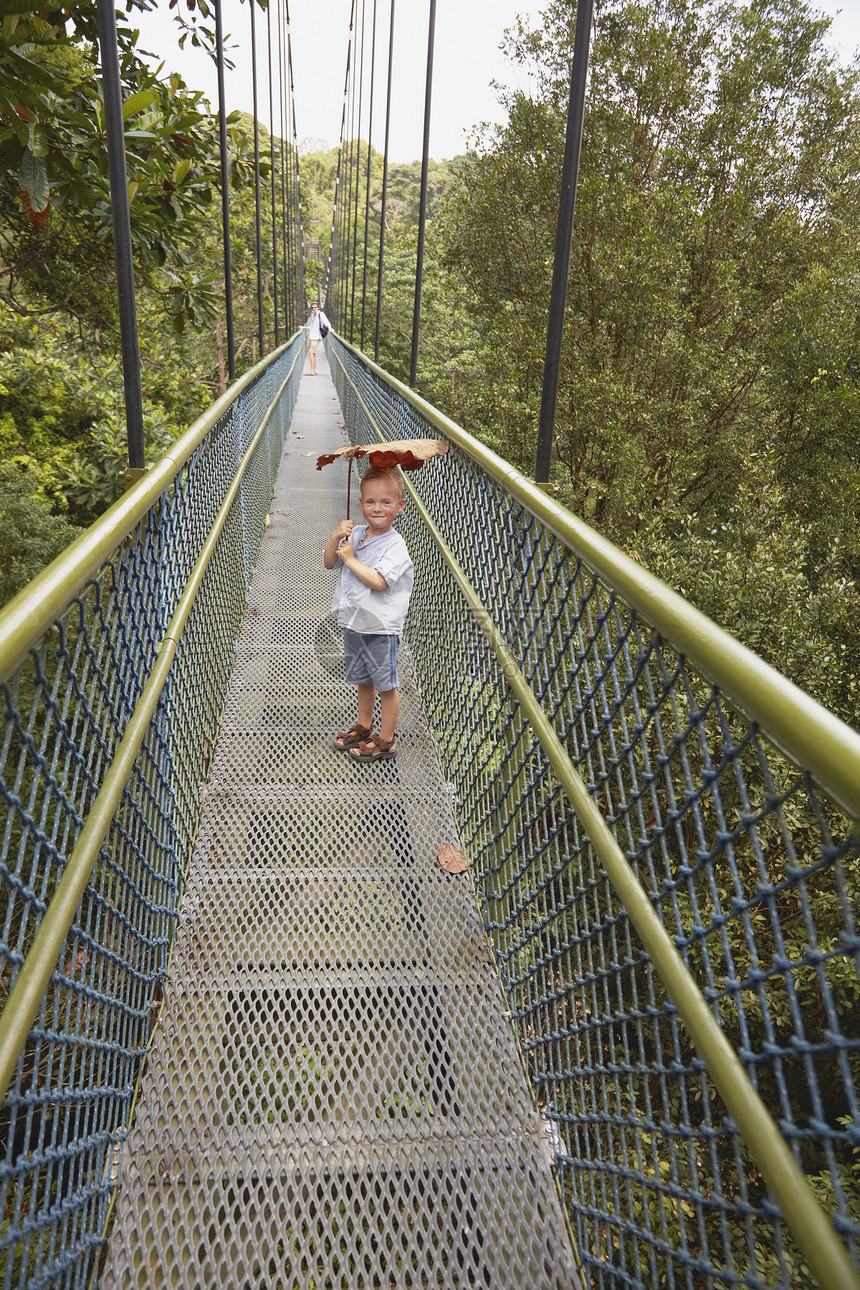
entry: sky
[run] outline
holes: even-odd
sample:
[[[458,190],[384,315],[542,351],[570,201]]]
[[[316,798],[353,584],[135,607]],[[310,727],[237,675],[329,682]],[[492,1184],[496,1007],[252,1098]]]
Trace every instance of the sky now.
[[[468,135],[480,121],[501,122],[505,117],[492,81],[528,90],[521,71],[505,60],[499,49],[504,31],[519,15],[536,22],[545,0],[437,0],[429,154],[437,161],[464,152]],[[303,150],[336,147],[340,138],[349,18],[352,0],[289,0],[297,136]],[[390,160],[406,163],[421,158],[430,0],[395,0],[394,73],[392,88]],[[135,15],[134,21],[141,29],[141,46],[164,59],[167,69],[180,71],[190,88],[204,90],[213,107],[218,103],[215,73],[211,59],[187,45],[184,52],[177,48],[178,33],[165,0],[159,0],[156,13]],[[222,0],[225,41],[236,70],[225,72],[227,108],[252,111],[249,5],[238,0]],[[366,21],[362,137],[367,138],[368,89],[371,63],[372,13],[376,4],[377,24],[372,144],[383,151],[390,0],[365,0]],[[831,43],[846,62],[860,49],[860,0],[819,0],[815,7],[834,18]],[[257,10],[258,59],[265,64],[265,16]],[[258,90],[262,123],[268,120],[268,89],[265,76]]]

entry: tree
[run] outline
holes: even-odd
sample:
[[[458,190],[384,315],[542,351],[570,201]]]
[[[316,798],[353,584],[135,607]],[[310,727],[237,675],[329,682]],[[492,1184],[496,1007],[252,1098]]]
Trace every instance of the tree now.
[[[597,8],[559,394],[554,478],[572,507],[676,581],[700,604],[711,599],[688,560],[691,534],[711,551],[715,569],[745,550],[744,567],[773,563],[777,532],[805,536],[789,543],[805,591],[789,598],[794,608],[807,605],[800,630],[760,631],[776,612],[764,585],[739,616],[724,608],[715,615],[850,719],[860,716],[850,676],[860,660],[856,592],[860,553],[852,517],[858,467],[856,351],[860,298],[853,251],[860,221],[860,86],[856,69],[841,69],[822,43],[828,21],[814,16],[803,0],[757,0],[699,9],[683,0],[648,6],[608,0]],[[445,264],[466,283],[481,334],[480,353],[465,354],[455,416],[476,415],[490,441],[528,473],[533,466],[573,29],[570,6],[552,2],[539,32],[518,28],[509,51],[531,71],[536,93],[509,95],[509,124],[474,152],[445,222]],[[774,506],[749,509],[743,527],[737,516],[739,478],[769,491]],[[850,612],[821,621],[818,607],[840,599]],[[833,659],[829,682],[808,659]],[[846,508],[829,505],[835,487]]]

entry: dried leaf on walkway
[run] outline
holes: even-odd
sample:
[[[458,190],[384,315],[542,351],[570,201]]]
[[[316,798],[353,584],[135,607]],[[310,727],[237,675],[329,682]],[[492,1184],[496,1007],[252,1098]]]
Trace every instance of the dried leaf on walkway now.
[[[277,510],[276,513],[283,516],[287,517],[292,513],[282,510]]]
[[[297,433],[298,432],[293,432],[294,436],[299,439],[304,439],[305,436]]]
[[[314,456],[314,452],[306,452],[301,454],[302,457],[310,457]]]
[[[439,846],[438,859],[440,864],[447,872],[456,874],[465,871],[469,865],[463,852],[451,844],[444,843]]]

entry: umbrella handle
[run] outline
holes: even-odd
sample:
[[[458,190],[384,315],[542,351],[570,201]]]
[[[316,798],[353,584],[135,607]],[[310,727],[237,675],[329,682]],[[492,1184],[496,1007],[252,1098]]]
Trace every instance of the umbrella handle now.
[[[348,479],[347,502],[347,518],[349,518],[350,512],[351,477],[353,461],[351,458],[349,462]]]

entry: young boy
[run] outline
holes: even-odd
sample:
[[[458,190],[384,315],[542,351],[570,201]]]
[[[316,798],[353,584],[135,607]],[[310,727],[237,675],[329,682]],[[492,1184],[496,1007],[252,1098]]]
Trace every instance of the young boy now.
[[[400,707],[397,666],[401,636],[413,583],[414,567],[404,540],[392,527],[405,505],[404,481],[398,471],[372,467],[364,474],[360,489],[361,507],[365,523],[356,525],[353,519],[342,520],[329,539],[324,550],[324,566],[330,570],[341,564],[331,610],[343,630],[347,680],[358,688],[358,721],[349,731],[336,735],[335,746],[360,762],[374,762],[395,756],[395,733]],[[371,730],[376,694],[380,697],[381,718],[378,735]]]

